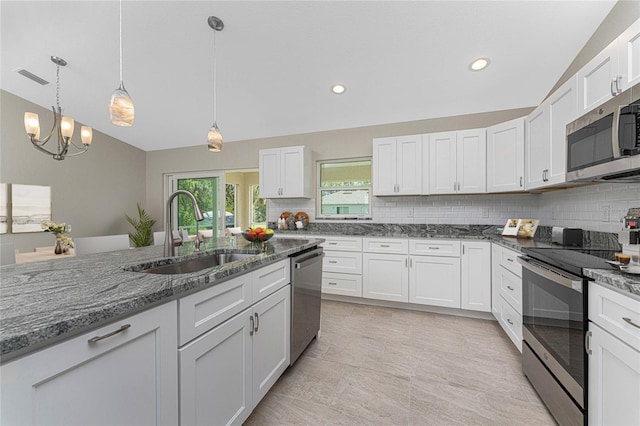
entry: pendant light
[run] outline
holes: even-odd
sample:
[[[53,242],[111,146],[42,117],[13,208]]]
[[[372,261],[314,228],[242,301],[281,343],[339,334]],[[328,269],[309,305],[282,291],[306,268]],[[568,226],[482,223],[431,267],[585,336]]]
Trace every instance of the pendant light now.
[[[112,94],[109,105],[110,117],[112,123],[119,126],[129,127],[133,125],[135,112],[133,101],[123,85],[122,44],[122,0],[120,0],[119,5],[119,51],[120,73],[120,85]]]
[[[222,20],[214,16],[210,16],[208,19],[209,26],[214,30],[213,43],[214,52],[213,59],[213,91],[214,89],[213,98],[213,124],[208,133],[207,137],[208,149],[212,152],[220,152],[222,148],[223,139],[220,131],[218,127],[216,118],[217,110],[216,97],[217,99],[216,80],[216,62],[215,39],[215,35],[216,31],[222,31],[224,27],[224,24]]]

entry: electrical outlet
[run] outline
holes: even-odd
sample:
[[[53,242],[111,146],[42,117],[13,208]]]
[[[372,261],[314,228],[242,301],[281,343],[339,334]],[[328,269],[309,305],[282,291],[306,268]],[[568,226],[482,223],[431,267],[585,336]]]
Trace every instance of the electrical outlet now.
[[[483,218],[488,218],[489,216],[489,208],[487,207],[483,207],[481,213]]]
[[[602,205],[601,208],[601,221],[606,222],[608,222],[610,219],[610,212],[611,208],[610,205]]]
[[[414,216],[414,208],[408,208],[407,211],[407,217],[409,218],[413,218]]]

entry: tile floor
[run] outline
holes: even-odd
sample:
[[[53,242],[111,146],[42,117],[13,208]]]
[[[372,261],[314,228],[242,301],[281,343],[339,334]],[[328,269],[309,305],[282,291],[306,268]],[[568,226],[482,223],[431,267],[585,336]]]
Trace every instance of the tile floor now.
[[[420,312],[328,301],[323,301],[321,333],[320,339],[310,345],[294,366],[288,369],[256,408],[245,425],[468,425],[555,425],[554,421],[522,373],[519,353],[496,322]]]

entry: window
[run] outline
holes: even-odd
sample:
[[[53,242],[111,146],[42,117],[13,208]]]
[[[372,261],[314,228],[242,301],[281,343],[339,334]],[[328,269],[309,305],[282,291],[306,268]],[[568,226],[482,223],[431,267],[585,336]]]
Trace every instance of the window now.
[[[251,185],[250,188],[250,215],[251,215],[250,219],[251,227],[258,227],[256,226],[266,227],[266,200],[259,197],[259,185]]]
[[[225,228],[232,228],[236,226],[236,206],[237,202],[236,197],[237,192],[236,190],[238,185],[226,183],[225,188]]]
[[[371,160],[366,158],[361,160],[335,161],[318,162],[319,179],[318,212],[317,217],[324,218],[359,218],[370,217],[371,169]]]
[[[215,173],[194,172],[174,175],[167,175],[167,197],[174,191],[180,189],[186,190],[193,193],[205,219],[197,224],[199,230],[212,230],[213,237],[220,235],[220,207],[224,201],[223,187],[225,187],[223,174]],[[188,235],[194,236],[196,228],[193,206],[188,197],[181,195],[174,200],[172,213],[174,229],[187,231]]]

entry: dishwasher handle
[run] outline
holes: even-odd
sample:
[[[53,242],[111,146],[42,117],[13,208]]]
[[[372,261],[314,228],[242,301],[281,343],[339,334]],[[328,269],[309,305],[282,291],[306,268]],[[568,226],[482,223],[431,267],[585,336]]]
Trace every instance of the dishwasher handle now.
[[[304,255],[297,258],[294,257],[294,265],[295,269],[299,269],[305,267],[322,260],[325,255],[321,247],[320,248]]]

